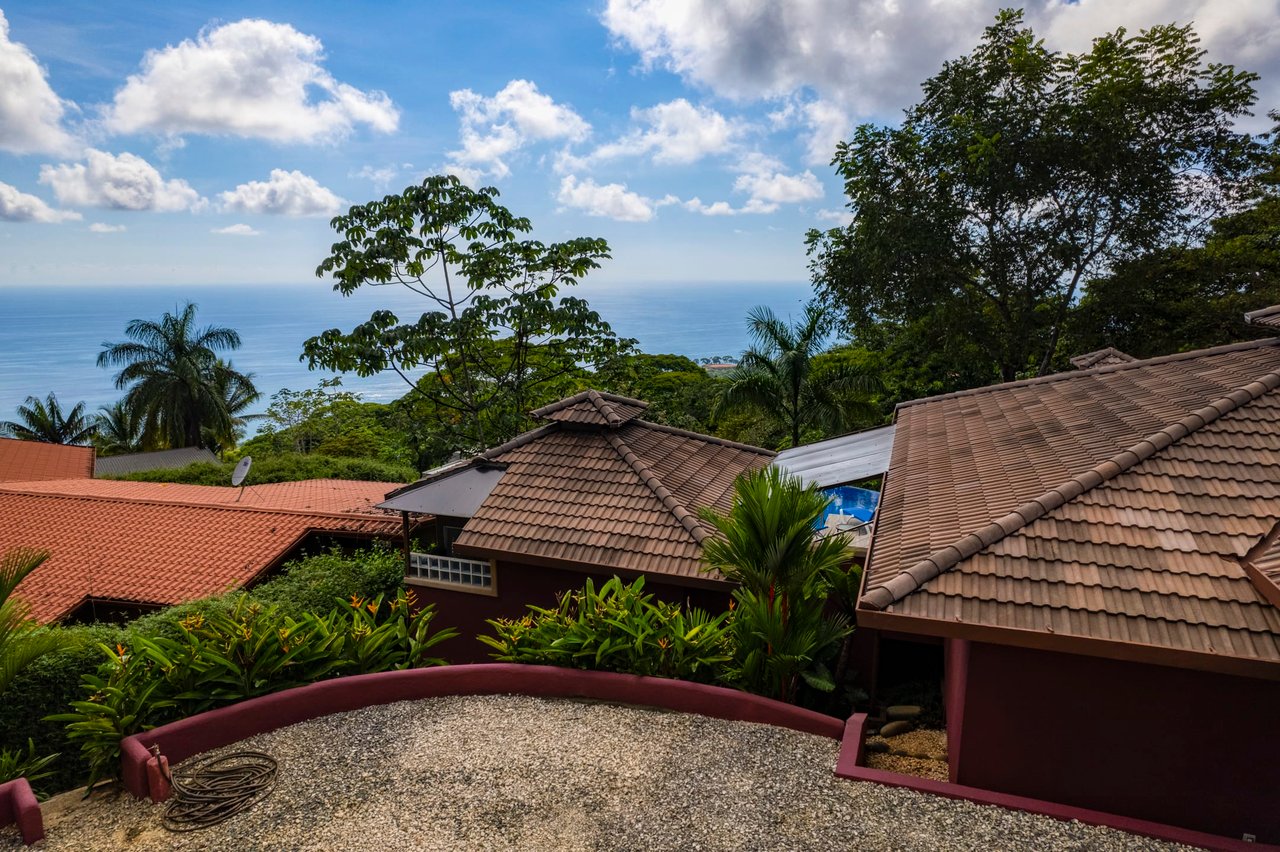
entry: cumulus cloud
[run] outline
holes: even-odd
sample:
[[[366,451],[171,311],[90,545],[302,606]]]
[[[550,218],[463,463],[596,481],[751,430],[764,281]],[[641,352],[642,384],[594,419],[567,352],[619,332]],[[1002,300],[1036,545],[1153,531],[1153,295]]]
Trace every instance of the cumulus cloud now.
[[[212,229],[211,233],[220,235],[241,236],[251,237],[260,235],[262,232],[255,229],[249,225],[240,223],[218,228]]]
[[[486,175],[502,178],[511,172],[505,157],[535,141],[581,141],[590,134],[591,126],[571,108],[540,92],[533,82],[526,80],[513,80],[492,97],[485,97],[467,88],[450,93],[451,105],[460,117],[460,148],[449,152],[447,169],[469,184]]]
[[[19,154],[38,153],[67,154],[74,148],[72,137],[61,127],[66,106],[49,85],[45,71],[25,45],[10,40],[8,22],[0,10],[0,149]]]
[[[895,120],[900,109],[920,99],[919,84],[938,71],[943,60],[970,51],[993,20],[997,6],[987,0],[798,0],[782,3],[765,0],[608,0],[601,19],[617,41],[638,53],[642,66],[666,68],[723,96],[746,100],[781,98],[802,92],[835,103],[855,117]],[[1264,110],[1280,96],[1280,20],[1273,0],[1079,0],[1033,0],[1025,4],[1028,21],[1053,49],[1086,50],[1092,38],[1123,25],[1131,31],[1171,22],[1193,22],[1212,61],[1230,62],[1263,75],[1261,104]],[[818,163],[820,148],[817,133],[809,156]]]
[[[782,163],[773,158],[758,154],[753,154],[743,159],[739,166],[743,173],[735,179],[734,190],[750,195],[749,202],[774,208],[783,203],[796,203],[815,200],[823,197],[824,191],[821,183],[813,173],[807,170],[799,175],[787,174]]]
[[[654,161],[661,164],[691,164],[709,155],[722,154],[731,149],[743,129],[739,123],[729,120],[713,109],[694,105],[685,99],[681,98],[645,109],[633,108],[630,116],[638,127],[615,142],[603,144],[583,160],[587,162],[634,156],[651,155]]]
[[[301,143],[331,142],[349,135],[358,124],[388,134],[398,127],[399,111],[384,92],[362,90],[336,80],[322,65],[324,57],[321,41],[286,24],[246,19],[202,31],[196,38],[146,53],[139,73],[130,76],[105,112],[105,127],[117,133],[151,132],[176,135],[193,133],[261,138],[278,142]]]
[[[91,232],[101,234],[118,233],[126,231],[126,226],[122,225],[113,225],[105,223],[96,222],[90,224],[87,229]]]
[[[25,193],[6,183],[0,182],[0,220],[22,222],[27,221],[47,223],[56,223],[69,220],[77,220],[82,217],[79,213],[54,209],[41,199],[36,196]]]
[[[587,215],[631,222],[645,222],[654,218],[656,208],[665,204],[674,203],[677,199],[671,196],[657,201],[627,189],[624,184],[612,183],[600,185],[590,178],[580,181],[574,175],[563,177],[556,200],[564,207],[584,211]]]
[[[50,186],[61,203],[73,206],[139,211],[198,211],[208,204],[186,181],[178,179],[165,180],[155,168],[142,158],[127,152],[115,155],[94,149],[86,149],[84,163],[41,166],[39,181]]]
[[[296,170],[272,169],[268,181],[252,181],[238,186],[233,190],[220,193],[221,209],[228,212],[293,216],[332,215],[342,207],[343,200],[331,191],[318,183],[315,179]]]
[[[367,164],[357,171],[347,173],[348,177],[364,179],[372,183],[376,189],[382,191],[387,189],[393,181],[397,179],[400,175],[413,169],[413,165],[409,163],[389,164],[377,167]]]
[[[849,225],[854,219],[852,212],[846,209],[821,209],[815,212],[815,216],[821,221],[831,223],[837,226],[843,227]]]

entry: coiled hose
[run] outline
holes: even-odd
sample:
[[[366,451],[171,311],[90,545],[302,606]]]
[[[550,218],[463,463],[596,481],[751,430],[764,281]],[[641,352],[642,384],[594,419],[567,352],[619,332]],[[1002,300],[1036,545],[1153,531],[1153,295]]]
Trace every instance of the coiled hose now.
[[[213,826],[250,807],[270,795],[275,785],[277,762],[269,755],[255,751],[245,751],[213,758],[198,763],[189,769],[183,767],[173,773],[170,778],[175,795],[166,807],[162,821],[166,829],[177,832],[193,831]]]

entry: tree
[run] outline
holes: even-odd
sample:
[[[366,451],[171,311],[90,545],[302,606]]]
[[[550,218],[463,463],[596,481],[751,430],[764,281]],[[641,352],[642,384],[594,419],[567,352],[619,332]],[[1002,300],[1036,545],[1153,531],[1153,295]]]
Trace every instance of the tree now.
[[[562,287],[572,286],[609,256],[605,240],[584,237],[549,245],[520,237],[532,229],[528,219],[517,217],[496,202],[496,188],[471,189],[452,176],[433,176],[397,195],[354,207],[331,222],[340,239],[316,271],[318,276],[332,275],[335,290],[347,296],[362,286],[400,284],[423,298],[429,309],[412,322],[402,323],[391,311],[381,310],[348,333],[333,328],[305,342],[303,357],[311,366],[368,376],[388,369],[400,375],[418,396],[426,400],[440,430],[449,433],[455,450],[476,451],[508,439],[528,423],[524,413],[543,400],[544,389],[587,365],[597,365],[628,349],[634,341],[620,340],[583,299],[557,296]],[[423,378],[410,375],[425,369]]]
[[[96,361],[100,367],[122,366],[114,381],[117,388],[127,389],[123,402],[142,416],[144,437],[148,444],[175,448],[216,444],[234,432],[236,415],[228,407],[257,394],[249,376],[239,373],[218,358],[218,351],[238,349],[241,341],[237,332],[229,327],[211,326],[195,328],[196,305],[188,302],[178,314],[165,313],[159,322],[135,318],[124,329],[130,341],[105,344]]]
[[[807,235],[815,288],[844,306],[854,336],[911,334],[917,322],[932,315],[945,321],[944,334],[966,337],[981,348],[994,375],[1004,379],[1048,372],[1068,313],[1083,283],[1142,252],[1195,239],[1209,219],[1230,207],[1249,186],[1261,147],[1231,126],[1254,103],[1253,75],[1227,65],[1207,64],[1191,27],[1159,26],[1130,37],[1123,29],[1096,39],[1088,53],[1066,54],[1049,51],[1022,22],[1021,12],[1002,11],[972,54],[950,61],[923,85],[924,95],[898,128],[864,125],[838,147],[833,163],[843,178],[854,220],[846,227]]]
[[[844,428],[854,410],[875,417],[874,409],[844,395],[851,391],[871,392],[879,388],[878,382],[872,373],[857,368],[851,363],[833,364],[820,379],[813,371],[814,363],[832,329],[834,316],[830,308],[813,301],[806,306],[804,316],[793,325],[788,325],[766,307],[755,307],[748,315],[749,328],[756,344],[744,353],[738,365],[730,374],[717,407],[717,415],[743,407],[752,407],[786,427],[791,446],[798,446],[807,426],[830,432]]]
[[[96,427],[94,443],[99,455],[105,456],[134,453],[143,451],[144,447],[142,434],[143,424],[138,412],[121,400],[110,406],[101,406],[95,421]]]
[[[84,445],[90,442],[96,430],[96,424],[85,416],[85,403],[79,402],[67,412],[63,411],[54,393],[50,393],[43,401],[34,396],[28,396],[25,402],[17,408],[18,421],[6,421],[0,424],[0,432],[18,439],[58,444]]]
[[[0,561],[0,695],[20,670],[40,656],[61,646],[59,634],[39,629],[38,625],[28,617],[26,604],[11,595],[22,580],[40,566],[49,557],[47,552],[26,548],[16,548],[5,552]]]
[[[217,426],[202,427],[202,440],[205,447],[220,453],[235,446],[244,436],[248,423],[263,418],[262,414],[248,413],[248,409],[261,398],[261,394],[252,383],[253,373],[241,374],[229,363],[218,359],[212,374],[213,390],[222,401],[226,412],[226,419]]]

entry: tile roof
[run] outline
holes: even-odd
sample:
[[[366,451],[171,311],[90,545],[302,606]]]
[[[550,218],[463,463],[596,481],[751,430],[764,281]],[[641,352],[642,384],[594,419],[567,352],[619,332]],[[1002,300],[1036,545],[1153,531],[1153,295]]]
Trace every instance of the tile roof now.
[[[213,452],[205,448],[195,447],[100,457],[96,460],[95,476],[119,476],[144,471],[180,468],[196,463],[209,463],[216,464],[220,461]]]
[[[535,410],[530,413],[536,418],[565,423],[595,426],[617,426],[639,416],[648,406],[647,402],[589,389],[580,393]]]
[[[74,480],[68,479],[30,482],[0,482],[0,491],[15,490],[36,493],[199,505],[232,505],[241,508],[256,508],[324,513],[348,513],[382,515],[381,511],[374,508],[394,485],[383,482],[326,479],[251,485],[241,488],[170,483],[137,482],[120,480]]]
[[[1247,324],[1268,328],[1280,329],[1280,305],[1277,305],[1246,313],[1244,317]]]
[[[164,606],[242,586],[273,565],[312,531],[391,537],[400,533],[396,516],[369,509],[362,492],[382,494],[385,483],[340,483],[333,489],[325,489],[325,481],[279,484],[288,488],[261,486],[271,498],[269,506],[231,503],[229,499],[238,489],[88,480],[0,484],[0,552],[19,545],[49,550],[51,557],[19,586],[15,594],[27,602],[37,620],[48,621],[65,616],[89,597]],[[319,503],[316,493],[329,499],[322,510],[302,506]]]
[[[1264,597],[1242,563],[1280,518],[1280,340],[1267,340],[1057,375],[919,401],[899,407],[894,448],[859,609],[926,620],[943,636],[972,625],[1039,636],[1036,642],[1080,640],[1266,664],[1280,663],[1280,611]]]
[[[484,459],[507,465],[505,473],[466,525],[454,547],[461,553],[653,573],[696,579],[708,577],[701,570],[701,543],[712,530],[696,516],[698,506],[729,510],[735,478],[744,472],[767,465],[773,452],[627,417],[582,417],[584,393],[541,411],[539,416],[573,410],[573,419],[557,419],[484,454]],[[616,413],[621,406],[637,408],[644,403],[598,394]],[[599,403],[586,396],[592,408]]]
[[[1099,366],[1107,366],[1135,361],[1134,357],[1112,347],[1106,348],[1070,358],[1071,365],[1077,369],[1087,369]]]
[[[72,478],[77,477],[88,478],[93,476],[95,450],[91,447],[53,444],[0,437],[0,482]]]

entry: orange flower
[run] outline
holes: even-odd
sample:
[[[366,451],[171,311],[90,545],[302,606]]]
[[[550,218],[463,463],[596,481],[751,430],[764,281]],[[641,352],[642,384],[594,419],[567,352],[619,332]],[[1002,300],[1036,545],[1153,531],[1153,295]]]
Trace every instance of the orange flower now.
[[[117,654],[122,660],[126,654],[126,650],[123,645],[118,643],[116,647]]]
[[[363,604],[363,600],[354,594],[350,596],[350,605],[354,608],[360,608]]]
[[[377,602],[369,602],[366,607],[371,614],[376,614],[378,607]]]

